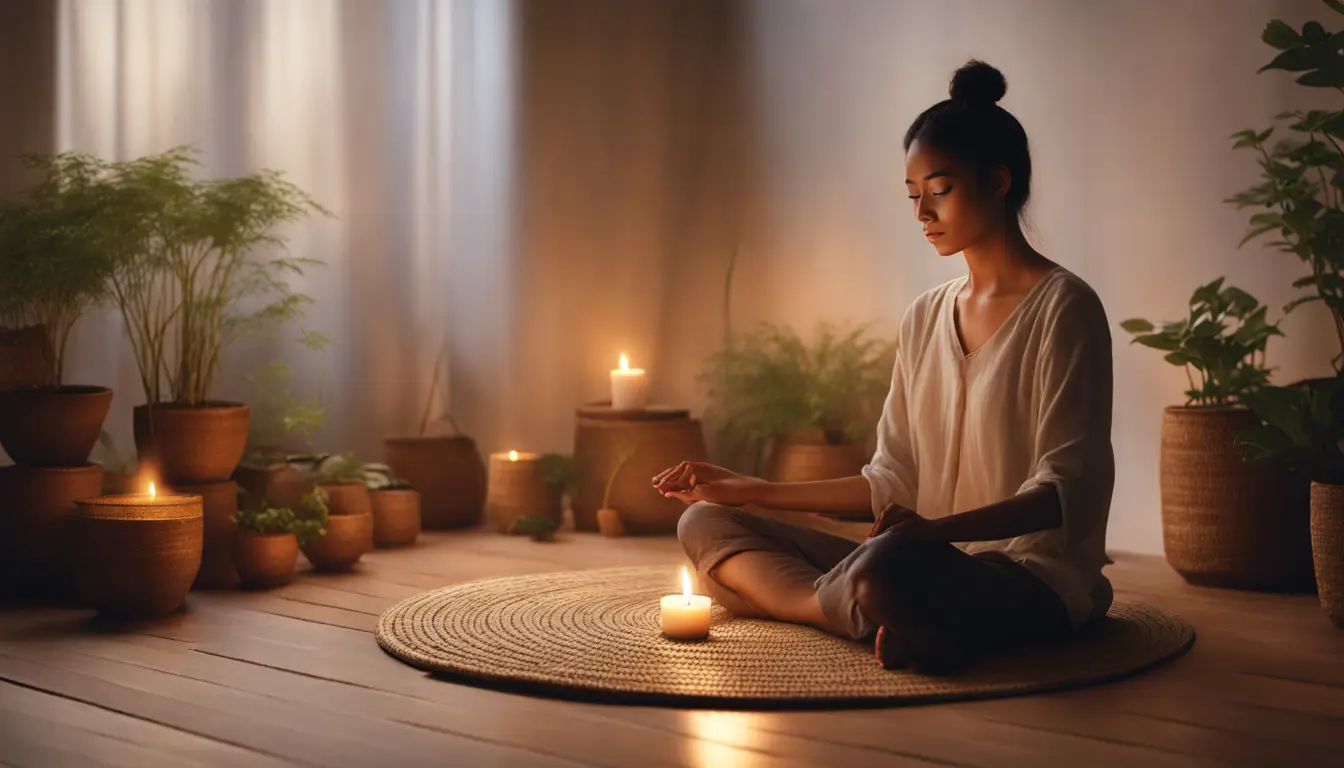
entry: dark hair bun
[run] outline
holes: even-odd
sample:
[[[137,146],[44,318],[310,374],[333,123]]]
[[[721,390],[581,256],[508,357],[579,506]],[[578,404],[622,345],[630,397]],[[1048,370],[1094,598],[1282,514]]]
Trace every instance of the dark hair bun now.
[[[949,90],[951,99],[958,101],[989,104],[997,103],[1006,94],[1007,84],[1005,77],[997,68],[978,60],[971,60],[956,71],[952,77]]]

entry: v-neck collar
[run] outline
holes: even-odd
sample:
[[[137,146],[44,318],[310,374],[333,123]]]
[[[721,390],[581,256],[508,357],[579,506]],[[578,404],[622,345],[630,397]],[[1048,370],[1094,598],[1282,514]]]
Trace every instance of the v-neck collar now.
[[[1058,275],[1066,271],[1063,266],[1059,265],[1046,272],[1028,291],[1004,320],[981,345],[971,352],[966,352],[960,336],[956,308],[956,301],[959,293],[969,279],[968,274],[953,282],[948,293],[947,308],[949,333],[952,346],[961,361],[968,361],[973,359],[983,350],[1004,334],[1004,329],[1015,322],[1028,303],[1032,301],[1048,282]]]

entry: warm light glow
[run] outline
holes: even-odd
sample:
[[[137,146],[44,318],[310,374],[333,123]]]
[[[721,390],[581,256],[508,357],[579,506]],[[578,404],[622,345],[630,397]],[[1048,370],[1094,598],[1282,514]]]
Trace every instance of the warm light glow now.
[[[620,355],[619,370],[623,372],[627,372],[630,370],[629,363],[627,356],[623,353]]]
[[[691,582],[687,568],[683,565],[682,570],[682,577],[683,593],[687,605],[690,605],[690,598],[692,594]]]
[[[510,450],[508,454],[508,457],[511,462],[516,462],[518,459],[518,455],[517,451]]]
[[[156,497],[156,488],[155,484],[151,481],[148,485],[148,494],[152,497]]]

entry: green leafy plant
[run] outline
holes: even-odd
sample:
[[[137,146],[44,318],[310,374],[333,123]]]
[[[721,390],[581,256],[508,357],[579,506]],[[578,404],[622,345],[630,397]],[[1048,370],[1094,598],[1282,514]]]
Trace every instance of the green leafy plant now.
[[[1314,387],[1303,384],[1289,387],[1267,386],[1245,396],[1244,401],[1261,420],[1261,424],[1247,429],[1238,435],[1237,442],[1243,445],[1247,460],[1277,462],[1310,479],[1321,483],[1344,484],[1344,374],[1337,374],[1335,378],[1323,386]]]
[[[552,518],[540,516],[518,516],[511,524],[508,531],[509,535],[528,535],[532,540],[548,542],[554,540],[554,535],[560,525]]]
[[[540,467],[544,480],[549,487],[564,495],[574,496],[583,481],[584,477],[581,465],[572,457],[554,453],[542,454],[540,461]]]
[[[300,546],[306,545],[314,539],[326,533],[327,508],[321,495],[315,492],[304,496],[304,516],[300,516],[288,507],[275,508],[260,504],[241,507],[232,520],[240,529],[266,535],[283,534],[294,534]]]
[[[720,350],[711,356],[700,379],[707,387],[711,403],[705,417],[731,450],[748,452],[757,458],[770,439],[799,429],[822,429],[831,442],[860,442],[873,430],[890,382],[894,356],[894,343],[869,337],[863,328],[842,331],[828,324],[820,324],[815,342],[809,344],[793,330],[765,323],[753,332],[731,335]]]
[[[366,463],[363,468],[363,481],[370,490],[407,490],[412,488],[409,482],[393,475],[389,466],[382,463]]]
[[[313,466],[313,480],[319,484],[366,483],[366,472],[365,465],[355,457],[353,452],[341,455],[324,455]]]
[[[1270,336],[1283,336],[1276,325],[1265,321],[1267,309],[1248,293],[1233,286],[1224,287],[1222,277],[1196,289],[1191,297],[1189,315],[1182,320],[1155,324],[1145,319],[1134,318],[1123,321],[1119,326],[1135,336],[1131,341],[1168,353],[1163,357],[1167,362],[1184,368],[1190,385],[1186,405],[1223,406],[1237,404],[1249,393],[1266,385],[1271,369],[1265,367],[1265,351]]]
[[[177,148],[162,154],[111,165],[110,196],[117,201],[116,214],[106,217],[107,244],[114,247],[118,264],[109,284],[123,315],[147,401],[197,405],[207,402],[225,348],[240,338],[270,338],[280,323],[298,316],[310,299],[292,291],[286,281],[317,261],[285,256],[285,240],[275,232],[282,226],[326,210],[276,171],[266,170],[232,179],[198,180],[190,176],[198,154],[189,148]]]
[[[293,374],[287,362],[275,361],[244,377],[248,387],[251,410],[248,439],[243,464],[255,467],[268,467],[284,462],[289,454],[298,448],[296,441],[311,450],[313,437],[324,428],[326,413],[320,386],[317,398],[304,400],[293,393]],[[309,350],[322,351],[329,342],[325,335],[315,332],[304,332],[299,339]]]
[[[39,181],[23,190],[18,198],[0,204],[0,325],[12,329],[38,326],[46,336],[50,357],[44,357],[42,381],[47,387],[63,384],[67,346],[71,332],[79,320],[108,295],[108,282],[117,265],[114,252],[106,247],[101,224],[111,207],[106,193],[104,165],[92,156],[74,151],[55,154],[28,154],[20,157],[25,167],[39,175]]]
[[[1344,140],[1344,110],[1283,111],[1274,120],[1285,125],[1290,135],[1270,145],[1275,126],[1261,131],[1245,130],[1232,135],[1233,148],[1255,152],[1261,169],[1261,182],[1226,200],[1241,209],[1255,209],[1243,244],[1271,233],[1277,238],[1267,244],[1298,257],[1308,272],[1292,283],[1304,293],[1284,306],[1285,314],[1308,302],[1322,301],[1330,312],[1341,351],[1331,361],[1338,372],[1344,359],[1344,152],[1339,141]],[[1299,32],[1281,20],[1270,21],[1264,30],[1261,39],[1279,53],[1258,72],[1277,70],[1298,73],[1297,84],[1314,88],[1332,88],[1344,93],[1344,32],[1328,32],[1318,21],[1307,21]],[[1344,2],[1325,0],[1325,4],[1336,12],[1344,13]]]

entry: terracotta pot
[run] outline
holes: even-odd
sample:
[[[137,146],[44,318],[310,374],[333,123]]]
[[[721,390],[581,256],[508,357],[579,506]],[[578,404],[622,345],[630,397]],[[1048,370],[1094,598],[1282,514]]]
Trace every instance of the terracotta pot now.
[[[481,523],[486,493],[486,469],[475,443],[470,437],[458,436],[392,437],[384,440],[385,460],[394,476],[404,479],[421,494],[422,525],[426,529],[448,529],[474,526]]]
[[[255,504],[263,501],[269,506],[277,508],[288,508],[298,513],[302,505],[304,496],[313,490],[314,484],[303,479],[302,473],[294,467],[283,465],[264,468],[240,466],[235,469],[233,478],[244,491],[245,504]]]
[[[373,512],[369,489],[362,483],[330,483],[319,486],[328,494],[328,507],[330,516],[369,515]]]
[[[1311,516],[1311,537],[1317,587],[1320,603],[1327,616],[1336,626],[1344,628],[1344,485],[1312,483],[1310,504]]]
[[[596,516],[596,520],[599,532],[603,535],[609,537],[620,537],[624,535],[624,524],[619,512],[617,510],[609,508],[597,509]]]
[[[261,534],[235,528],[231,543],[233,559],[243,586],[261,588],[278,586],[290,582],[296,566],[299,549],[295,536],[291,533],[275,534]]]
[[[325,534],[315,538],[301,548],[305,556],[317,571],[341,571],[350,569],[373,545],[373,524],[372,513],[354,515],[333,515],[328,518]]]
[[[1170,565],[1189,583],[1202,586],[1273,591],[1312,591],[1315,582],[1312,565],[1309,501],[1306,483],[1268,462],[1247,462],[1235,438],[1239,432],[1259,422],[1250,410],[1238,407],[1203,408],[1174,406],[1165,408],[1160,457],[1160,484],[1165,555]]]
[[[0,467],[0,589],[8,595],[24,598],[72,597],[74,593],[71,534],[76,501],[100,496],[104,469],[100,465],[90,463],[79,467],[46,468],[10,466]]]
[[[0,390],[16,387],[37,387],[47,385],[54,369],[55,354],[44,326],[35,325],[13,330],[0,331]]]
[[[131,493],[135,483],[135,477],[127,474],[105,470],[103,474],[102,495],[117,495]]]
[[[102,615],[123,618],[154,618],[171,612],[182,606],[200,567],[203,547],[203,516],[201,498],[183,495],[180,502],[149,506],[136,504],[130,497],[104,497],[77,502],[73,528],[76,585],[81,599]]]
[[[210,403],[197,407],[162,404],[137,406],[133,413],[135,441],[140,458],[157,466],[165,481],[187,484],[204,484],[228,481],[244,454],[248,430],[250,409],[246,404],[224,403]]]
[[[0,445],[16,464],[27,466],[83,466],[88,460],[110,407],[113,393],[109,388],[92,386],[65,386],[42,388],[20,388],[0,391]]]
[[[421,517],[420,496],[417,491],[410,489],[393,489],[371,491],[374,545],[380,547],[394,547],[411,545],[416,541],[421,527]]]
[[[232,588],[238,586],[240,579],[233,560],[232,549],[233,532],[237,529],[233,519],[238,510],[238,487],[236,482],[231,481],[200,485],[173,484],[169,489],[174,493],[198,495],[202,497],[203,515],[203,545],[201,566],[192,588],[205,589]]]

